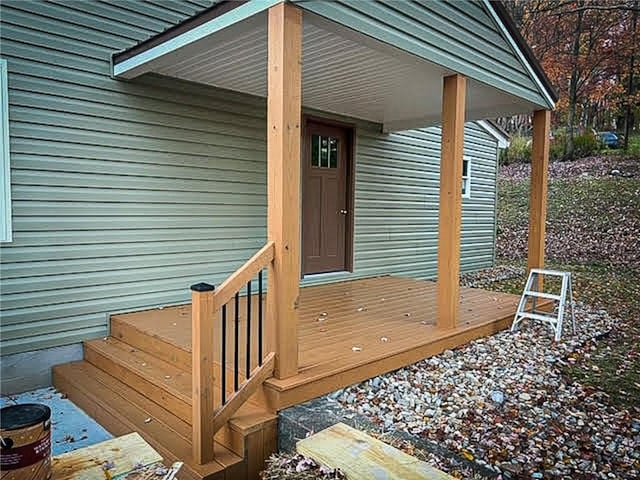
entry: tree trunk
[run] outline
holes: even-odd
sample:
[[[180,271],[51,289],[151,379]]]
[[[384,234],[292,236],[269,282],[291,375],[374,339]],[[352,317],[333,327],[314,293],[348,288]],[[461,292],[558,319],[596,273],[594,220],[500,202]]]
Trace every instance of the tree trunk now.
[[[629,143],[629,137],[633,128],[634,120],[634,113],[632,109],[632,100],[634,92],[634,68],[636,48],[636,42],[632,40],[632,48],[629,63],[629,75],[627,89],[627,96],[625,120],[624,151],[628,151]],[[631,39],[636,38],[639,1],[635,0],[632,20],[631,35]]]
[[[567,138],[565,158],[572,161],[574,157],[574,129],[577,100],[577,88],[579,77],[579,61],[582,26],[583,10],[579,9],[577,13],[577,22],[572,51],[572,68],[569,89],[569,108],[567,122]],[[581,0],[578,7],[583,7],[585,1]]]

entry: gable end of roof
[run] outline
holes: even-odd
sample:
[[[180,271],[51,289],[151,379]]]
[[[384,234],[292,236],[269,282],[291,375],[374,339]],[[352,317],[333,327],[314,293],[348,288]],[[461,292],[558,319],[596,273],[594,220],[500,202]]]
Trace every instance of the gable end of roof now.
[[[503,0],[488,0],[488,2],[493,8],[499,19],[503,24],[515,43],[520,50],[554,103],[559,100],[559,96],[556,90],[533,51],[520,32],[513,19],[505,7]]]

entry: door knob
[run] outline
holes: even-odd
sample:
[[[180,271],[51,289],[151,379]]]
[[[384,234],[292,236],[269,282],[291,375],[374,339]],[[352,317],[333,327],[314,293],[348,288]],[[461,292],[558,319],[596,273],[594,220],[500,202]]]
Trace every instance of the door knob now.
[[[340,210],[340,214],[345,215],[347,215],[348,211],[346,210]]]

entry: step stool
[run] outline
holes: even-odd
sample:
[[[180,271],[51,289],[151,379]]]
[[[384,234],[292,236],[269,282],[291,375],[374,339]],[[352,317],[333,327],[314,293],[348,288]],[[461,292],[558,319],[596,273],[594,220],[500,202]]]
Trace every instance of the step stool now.
[[[568,301],[571,308],[571,314],[572,328],[574,335],[576,330],[575,323],[574,303],[572,287],[571,273],[552,270],[538,269],[531,269],[511,328],[512,332],[517,331],[523,319],[528,319],[545,322],[555,334],[554,340],[559,342],[562,332],[563,321]],[[562,282],[560,294],[553,294],[540,291],[539,288],[542,284],[545,276],[552,277],[561,278]],[[557,308],[552,313],[536,311],[537,301],[538,298],[545,299],[549,299],[558,302]],[[532,300],[532,308],[530,312],[526,312],[528,300]]]

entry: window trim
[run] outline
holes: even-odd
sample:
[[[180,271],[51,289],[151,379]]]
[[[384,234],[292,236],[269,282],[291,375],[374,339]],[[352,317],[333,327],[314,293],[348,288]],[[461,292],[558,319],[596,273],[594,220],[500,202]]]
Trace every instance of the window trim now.
[[[10,162],[9,128],[8,107],[8,80],[7,63],[5,59],[0,59],[0,157],[2,176],[2,181],[0,185],[0,195],[2,199],[2,207],[0,213],[0,242],[12,242],[12,220],[11,197]]]
[[[472,168],[472,163],[470,157],[465,156],[463,157],[462,182],[463,191],[462,194],[462,198],[471,198],[471,190]],[[464,165],[465,161],[467,164],[467,176],[464,175]]]

